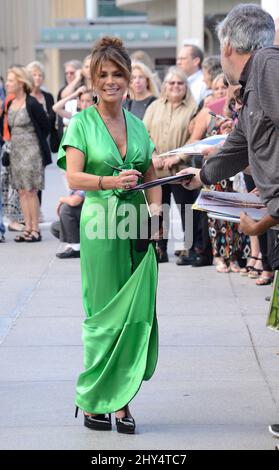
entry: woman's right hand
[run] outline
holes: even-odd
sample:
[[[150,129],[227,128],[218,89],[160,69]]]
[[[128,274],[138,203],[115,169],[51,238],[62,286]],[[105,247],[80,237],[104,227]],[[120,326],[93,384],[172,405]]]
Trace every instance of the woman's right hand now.
[[[134,188],[138,183],[138,178],[143,176],[142,175],[139,171],[135,170],[122,170],[119,174],[118,176],[114,177],[115,179],[115,189],[124,189],[126,190]]]

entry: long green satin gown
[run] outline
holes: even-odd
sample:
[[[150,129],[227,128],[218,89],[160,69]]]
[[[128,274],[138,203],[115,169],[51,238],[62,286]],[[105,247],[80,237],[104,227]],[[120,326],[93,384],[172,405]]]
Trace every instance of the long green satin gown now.
[[[146,252],[136,252],[136,235],[125,236],[127,216],[133,214],[135,226],[139,219],[140,211],[147,218],[146,202],[142,192],[129,193],[123,190],[98,191],[87,191],[80,221],[82,290],[86,318],[83,325],[84,359],[84,370],[79,377],[77,385],[76,405],[88,412],[101,414],[115,411],[123,407],[132,399],[139,389],[143,380],[148,380],[152,376],[156,366],[158,353],[158,334],[155,308],[157,281],[157,265],[154,247],[151,243]],[[127,128],[127,149],[124,161],[115,143],[96,107],[90,107],[73,117],[61,144],[58,156],[58,165],[66,170],[66,150],[68,146],[79,149],[85,156],[84,172],[91,174],[109,176],[117,173],[108,164],[121,168],[129,169],[134,168],[145,174],[150,164],[154,147],[142,122],[126,110],[123,110]]]

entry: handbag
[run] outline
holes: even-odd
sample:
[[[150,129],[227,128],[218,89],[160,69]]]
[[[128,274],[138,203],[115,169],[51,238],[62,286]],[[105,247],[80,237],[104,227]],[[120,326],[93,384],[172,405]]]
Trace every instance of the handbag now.
[[[58,152],[61,140],[61,139],[59,135],[58,131],[55,127],[51,129],[50,138],[50,145],[51,151],[52,153],[56,153]]]
[[[1,152],[1,159],[3,167],[8,167],[10,164],[10,142],[7,141],[7,143],[6,141],[2,147]]]

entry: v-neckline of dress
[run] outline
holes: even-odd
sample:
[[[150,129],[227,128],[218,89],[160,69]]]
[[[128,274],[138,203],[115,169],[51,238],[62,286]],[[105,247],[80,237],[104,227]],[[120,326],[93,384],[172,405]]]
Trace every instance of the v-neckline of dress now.
[[[109,129],[106,124],[97,108],[95,106],[95,109],[102,123],[111,139],[115,146],[117,150],[119,156],[122,162],[122,164],[124,164],[127,158],[129,141],[128,134],[128,129],[126,116],[124,107],[123,109],[122,107],[122,112],[124,117],[126,132],[126,151],[124,157],[122,157],[122,155],[117,145],[115,140],[112,135]]]

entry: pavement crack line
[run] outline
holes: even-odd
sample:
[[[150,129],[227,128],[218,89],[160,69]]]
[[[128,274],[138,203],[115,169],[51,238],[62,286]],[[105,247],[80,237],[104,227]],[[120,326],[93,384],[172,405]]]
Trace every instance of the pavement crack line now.
[[[28,289],[26,293],[21,297],[18,303],[9,316],[12,320],[5,333],[0,339],[0,347],[4,343],[11,330],[13,329],[18,319],[22,313],[25,308],[32,298],[35,292],[47,276],[56,258],[53,256],[46,266],[41,274],[37,280],[30,289]]]
[[[229,273],[229,281],[235,301],[238,307],[242,320],[244,323],[248,333],[256,361],[257,364],[262,377],[266,385],[272,400],[278,413],[279,413],[279,405],[278,401],[275,396],[271,385],[269,382],[268,377],[263,368],[258,354],[256,346],[254,342],[252,333],[247,322],[245,318],[244,312],[241,306],[237,292],[232,281],[231,275]]]

